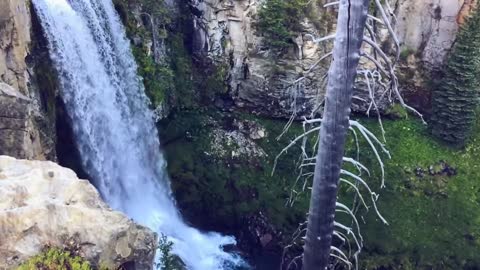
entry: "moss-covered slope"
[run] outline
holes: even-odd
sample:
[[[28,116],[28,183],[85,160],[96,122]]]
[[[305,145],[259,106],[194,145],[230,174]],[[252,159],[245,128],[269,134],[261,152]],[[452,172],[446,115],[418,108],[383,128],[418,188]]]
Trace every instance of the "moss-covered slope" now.
[[[369,269],[469,269],[480,263],[480,173],[478,169],[480,157],[479,134],[464,151],[453,150],[433,140],[428,133],[427,128],[416,119],[384,121],[388,148],[393,158],[386,161],[386,172],[387,188],[382,191],[378,207],[391,225],[385,227],[373,213],[358,213],[363,217],[362,232],[366,242],[366,247],[361,257],[362,264]],[[246,217],[261,211],[267,215],[271,224],[288,236],[295,229],[306,213],[308,199],[305,195],[294,207],[284,206],[296,177],[295,164],[299,151],[291,151],[281,159],[275,174],[271,175],[274,158],[289,141],[302,131],[295,124],[283,139],[277,142],[276,137],[281,133],[285,122],[256,118],[247,114],[226,114],[207,110],[185,113],[166,120],[161,128],[174,189],[181,207],[190,220],[206,229],[214,229],[236,234],[242,229]],[[218,128],[235,130],[231,122],[240,120],[255,121],[265,128],[267,136],[254,142],[266,155],[260,158],[251,156],[237,157],[228,156],[218,157],[212,149],[213,135]],[[366,145],[362,145],[361,160],[373,169],[373,177],[368,180],[378,192],[380,183],[378,165]],[[379,135],[378,122],[370,119],[359,119]],[[354,192],[350,190],[342,190],[341,195],[343,201],[350,201]],[[229,145],[226,150],[235,152],[235,145]]]

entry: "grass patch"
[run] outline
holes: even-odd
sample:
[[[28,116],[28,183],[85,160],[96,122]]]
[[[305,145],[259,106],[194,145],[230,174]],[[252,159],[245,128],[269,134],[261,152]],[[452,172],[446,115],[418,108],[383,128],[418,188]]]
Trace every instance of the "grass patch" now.
[[[372,213],[364,214],[367,222],[363,227],[363,233],[366,239],[366,251],[363,255],[362,261],[367,269],[470,269],[469,266],[480,265],[480,214],[478,210],[480,205],[480,173],[478,169],[480,156],[480,147],[477,142],[480,138],[480,134],[476,136],[465,150],[454,150],[435,141],[429,134],[426,126],[414,119],[383,122],[386,132],[387,146],[393,157],[385,163],[386,171],[387,187],[381,194],[379,205],[381,211],[391,226],[383,226]],[[436,171],[436,166],[442,161],[456,169],[456,175],[450,176],[443,174],[431,175],[430,170]],[[378,167],[370,157],[371,153],[365,151],[362,158],[372,169]],[[377,121],[363,119],[369,128],[380,134]],[[379,170],[373,171],[377,177],[369,181],[379,184]]]
[[[429,134],[426,126],[413,117],[384,121],[388,149],[393,158],[385,161],[387,188],[380,190],[380,172],[378,164],[365,143],[361,144],[360,160],[372,170],[372,177],[367,179],[373,189],[381,194],[378,206],[390,225],[384,226],[372,211],[359,213],[363,235],[365,239],[365,249],[360,258],[363,269],[471,269],[480,264],[480,173],[478,160],[480,160],[479,131],[465,150],[454,150],[434,140]],[[301,133],[300,125],[293,125],[289,132],[280,140],[275,139],[283,131],[284,121],[260,118],[247,114],[225,114],[213,111],[204,110],[185,112],[167,120],[162,127],[169,169],[177,199],[182,209],[201,217],[205,228],[229,231],[238,229],[243,217],[260,210],[266,212],[273,224],[289,235],[303,219],[308,207],[308,194],[304,195],[293,208],[286,207],[285,203],[297,175],[295,168],[299,154],[298,149],[293,149],[280,159],[276,173],[271,175],[274,158],[293,138]],[[269,156],[257,161],[216,159],[208,154],[211,141],[211,132],[219,125],[227,128],[232,119],[253,120],[266,128],[268,136],[256,142]],[[376,119],[358,119],[377,135],[381,134]],[[343,188],[340,193],[340,200],[350,206],[354,192]],[[455,176],[439,172],[444,163],[455,170]],[[350,137],[347,150],[352,155],[354,143]],[[428,171],[433,170],[434,176]]]

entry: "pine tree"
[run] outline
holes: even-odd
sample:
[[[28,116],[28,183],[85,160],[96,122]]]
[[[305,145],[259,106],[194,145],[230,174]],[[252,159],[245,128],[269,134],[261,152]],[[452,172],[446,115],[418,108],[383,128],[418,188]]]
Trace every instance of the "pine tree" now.
[[[447,64],[442,73],[442,77],[440,83],[433,93],[433,112],[431,120],[432,133],[440,139],[455,146],[464,146],[472,130],[475,118],[475,110],[478,103],[478,99],[480,78],[477,77],[480,75],[480,13],[477,9],[461,28],[458,35],[457,40],[447,60]]]
[[[302,18],[305,16],[304,9],[307,6],[308,0],[291,0],[287,1],[283,0],[266,0],[260,9],[258,15],[258,21],[255,25],[265,39],[264,41],[265,45],[277,51],[283,51],[287,49],[291,46],[291,41],[296,31],[302,31],[300,26]]]

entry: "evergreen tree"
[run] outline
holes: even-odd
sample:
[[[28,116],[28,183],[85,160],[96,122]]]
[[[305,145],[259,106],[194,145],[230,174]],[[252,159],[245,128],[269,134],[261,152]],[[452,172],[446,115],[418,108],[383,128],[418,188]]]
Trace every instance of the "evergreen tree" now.
[[[308,2],[307,0],[291,0],[287,1],[283,0],[266,0],[259,11],[258,16],[258,21],[256,24],[257,29],[265,37],[264,44],[273,49],[279,51],[285,51],[291,44],[291,40],[295,31],[301,31],[300,22],[305,15],[304,10]]]
[[[477,9],[461,28],[455,43],[447,61],[447,65],[444,69],[440,83],[433,93],[433,114],[431,120],[432,133],[437,137],[455,146],[463,146],[471,133],[475,118],[475,110],[478,103],[478,99],[480,67],[480,13]]]

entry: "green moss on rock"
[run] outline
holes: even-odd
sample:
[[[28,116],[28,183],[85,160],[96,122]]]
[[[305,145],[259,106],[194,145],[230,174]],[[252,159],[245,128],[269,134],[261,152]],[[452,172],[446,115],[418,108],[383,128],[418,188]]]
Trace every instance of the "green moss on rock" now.
[[[477,209],[480,204],[480,171],[477,162],[480,158],[479,135],[463,151],[455,151],[441,145],[431,138],[426,127],[417,120],[411,117],[407,119],[384,121],[388,149],[392,155],[392,160],[386,160],[386,189],[380,190],[380,170],[372,152],[363,143],[360,158],[372,170],[372,177],[368,179],[372,187],[381,194],[378,206],[390,225],[386,226],[381,223],[373,212],[360,212],[362,223],[362,233],[365,239],[365,249],[360,258],[362,269],[465,269],[473,265],[480,265],[480,214]],[[286,235],[290,234],[304,218],[308,204],[308,196],[303,196],[293,208],[286,207],[285,203],[297,175],[295,168],[299,152],[295,149],[279,160],[277,170],[272,177],[271,172],[274,158],[293,137],[302,131],[295,124],[284,138],[277,142],[276,137],[282,132],[285,121],[258,118],[247,114],[227,115],[212,111],[192,111],[169,119],[163,128],[163,138],[167,140],[165,147],[174,189],[180,206],[188,217],[196,219],[202,227],[230,232],[238,230],[243,218],[257,211],[265,212],[272,223]],[[257,160],[250,158],[241,160],[217,159],[210,154],[211,134],[220,125],[228,130],[234,119],[253,120],[264,127],[268,136],[255,142],[268,156]],[[340,199],[348,205],[352,203],[353,190],[341,189]],[[359,119],[376,133],[381,134],[376,119]],[[455,169],[455,173],[442,173],[445,167],[444,163]],[[354,143],[350,138],[348,151],[353,152]],[[424,174],[416,174],[420,169]]]
[[[162,133],[168,164],[168,168],[177,200],[187,216],[194,219],[206,228],[234,230],[243,222],[244,217],[262,211],[267,212],[273,223],[277,226],[285,228],[289,227],[304,214],[298,209],[285,209],[284,205],[289,194],[289,189],[295,176],[295,171],[290,160],[286,159],[281,161],[276,172],[272,177],[273,158],[288,140],[277,141],[274,136],[280,133],[284,125],[283,121],[266,120],[255,120],[268,129],[268,136],[254,142],[266,155],[251,156],[245,155],[231,155],[232,151],[238,151],[238,144],[226,144],[221,146],[227,155],[218,155],[212,148],[216,130],[230,131],[233,119],[252,120],[251,116],[238,114],[225,114],[212,111],[193,111],[177,115],[165,121],[160,129]],[[293,138],[293,129],[286,138]],[[215,228],[219,223],[224,228]],[[297,155],[293,150],[290,157]]]

